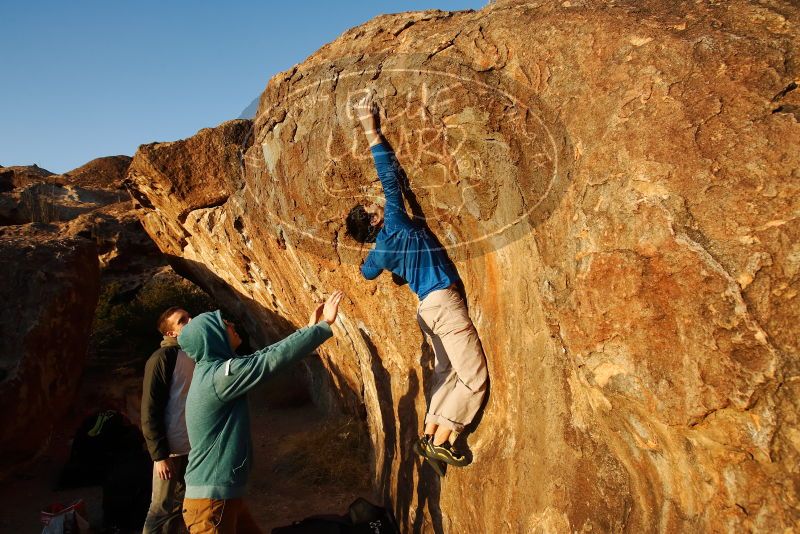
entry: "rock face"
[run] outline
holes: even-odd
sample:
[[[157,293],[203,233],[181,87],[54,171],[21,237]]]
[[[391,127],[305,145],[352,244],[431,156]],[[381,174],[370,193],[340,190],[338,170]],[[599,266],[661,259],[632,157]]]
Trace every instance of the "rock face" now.
[[[4,278],[0,288],[5,303],[0,331],[3,344],[2,361],[0,365],[0,399],[4,402],[3,427],[0,431],[0,477],[19,461],[33,458],[46,444],[54,422],[64,413],[74,397],[83,370],[92,331],[92,321],[101,285],[115,284],[115,298],[129,298],[158,270],[166,266],[166,260],[142,228],[123,183],[131,157],[117,156],[97,159],[69,173],[58,176],[36,166],[0,168],[0,247]]]
[[[497,2],[478,12],[429,12],[382,16],[349,31],[293,69],[273,77],[262,96],[255,121],[231,121],[181,142],[142,146],[129,167],[129,186],[142,206],[142,224],[164,252],[177,257],[199,284],[239,302],[254,336],[266,339],[304,321],[313,301],[335,287],[349,295],[336,338],[322,348],[323,361],[344,409],[365,408],[375,448],[375,480],[406,532],[779,532],[800,528],[798,394],[800,255],[800,127],[797,123],[799,14],[791,3],[734,1],[718,5],[653,2]],[[409,205],[425,220],[456,262],[489,362],[492,390],[476,431],[466,438],[474,463],[439,480],[410,451],[423,417],[432,359],[415,322],[416,297],[384,275],[369,283],[357,271],[365,252],[344,234],[343,216],[354,203],[375,194],[376,175],[349,106],[370,86],[377,91],[383,110],[383,129],[410,181]]]
[[[4,275],[0,290],[0,297],[4,303],[0,318],[0,338],[2,342],[0,361],[0,398],[3,408],[0,418],[0,476],[20,462],[31,458],[45,445],[53,424],[66,410],[73,398],[86,355],[94,309],[99,295],[100,277],[96,250],[93,242],[79,237],[64,237],[53,225],[33,224],[0,228],[0,266]]]

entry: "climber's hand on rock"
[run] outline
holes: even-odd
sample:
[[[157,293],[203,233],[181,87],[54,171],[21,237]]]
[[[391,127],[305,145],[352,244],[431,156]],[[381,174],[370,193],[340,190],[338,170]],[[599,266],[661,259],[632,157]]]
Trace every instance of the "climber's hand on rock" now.
[[[321,319],[323,311],[324,303],[320,303],[311,313],[309,321],[308,326],[312,326],[318,323]]]
[[[366,136],[369,147],[375,146],[384,141],[379,128],[378,113],[378,109],[374,99],[375,95],[374,90],[369,90],[366,95],[359,100],[354,106],[355,115],[360,122]]]
[[[378,128],[377,107],[374,100],[374,92],[370,91],[355,104],[354,107],[355,114],[367,136],[371,133],[378,134]]]
[[[323,305],[322,318],[324,320],[329,324],[333,324],[337,317],[339,305],[343,297],[343,291],[336,290],[331,294]]]

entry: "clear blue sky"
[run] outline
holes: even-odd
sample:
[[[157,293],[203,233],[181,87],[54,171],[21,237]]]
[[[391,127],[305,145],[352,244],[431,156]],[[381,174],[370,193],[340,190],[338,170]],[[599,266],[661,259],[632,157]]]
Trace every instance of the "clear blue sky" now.
[[[430,9],[480,9],[488,0],[329,1],[233,2],[213,4],[205,1],[70,1],[4,0],[0,5],[0,122],[0,166],[36,164],[56,173],[65,172],[101,155],[133,154],[140,143],[184,139],[200,129],[237,117],[264,88],[271,75],[291,67],[348,29],[383,13]]]

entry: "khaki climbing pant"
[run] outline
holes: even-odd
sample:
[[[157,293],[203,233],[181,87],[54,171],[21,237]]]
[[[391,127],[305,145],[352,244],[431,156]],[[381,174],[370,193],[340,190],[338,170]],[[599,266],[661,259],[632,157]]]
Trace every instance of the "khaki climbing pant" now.
[[[469,316],[465,303],[456,289],[451,287],[446,289],[433,291],[421,301],[418,310],[418,323],[434,350],[435,358],[434,378],[431,391],[431,400],[424,424],[434,423],[460,433],[473,419],[481,406],[486,391],[488,376],[485,356],[476,330]]]

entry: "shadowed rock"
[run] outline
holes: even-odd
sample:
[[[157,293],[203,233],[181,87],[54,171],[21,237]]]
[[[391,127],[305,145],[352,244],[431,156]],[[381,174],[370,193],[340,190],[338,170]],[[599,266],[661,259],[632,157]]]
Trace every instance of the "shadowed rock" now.
[[[4,274],[0,292],[3,305],[0,320],[0,338],[2,345],[0,360],[0,402],[3,408],[0,418],[0,449],[3,453],[0,463],[0,475],[34,457],[47,442],[54,423],[66,412],[75,394],[86,356],[91,326],[100,286],[100,274],[95,246],[88,239],[59,235],[57,227],[41,224],[0,228],[0,268]]]

